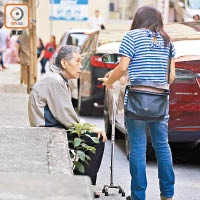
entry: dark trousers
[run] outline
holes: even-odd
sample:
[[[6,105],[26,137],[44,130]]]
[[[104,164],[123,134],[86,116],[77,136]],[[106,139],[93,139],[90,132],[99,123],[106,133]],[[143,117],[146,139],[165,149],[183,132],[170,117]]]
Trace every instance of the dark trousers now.
[[[41,72],[41,73],[45,73],[46,72],[45,68],[46,62],[47,64],[48,59],[43,57],[41,61],[40,62],[42,67]]]
[[[89,137],[83,136],[82,139],[84,139],[86,144],[90,146],[92,146],[96,148],[96,153],[88,152],[87,151],[87,155],[89,155],[91,159],[88,164],[84,163],[83,164],[85,168],[85,172],[83,173],[79,172],[78,170],[74,170],[74,174],[79,175],[87,175],[91,178],[92,184],[92,185],[96,185],[97,174],[99,170],[102,159],[103,154],[104,150],[105,143],[103,142],[102,137],[99,139],[99,143],[94,143]],[[97,137],[97,134],[95,133],[87,133],[93,137]],[[69,139],[72,139],[69,137],[68,135]]]
[[[0,52],[0,63],[3,67],[4,64],[3,59],[3,54],[4,53]]]

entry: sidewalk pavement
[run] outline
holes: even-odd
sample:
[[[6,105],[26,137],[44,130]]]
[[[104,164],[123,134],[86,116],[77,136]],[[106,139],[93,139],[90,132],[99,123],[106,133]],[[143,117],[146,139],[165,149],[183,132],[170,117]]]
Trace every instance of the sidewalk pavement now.
[[[0,71],[0,92],[20,93],[26,93],[26,85],[20,85],[20,65],[18,64],[8,64],[10,65],[6,65],[7,69],[2,71]]]
[[[26,85],[20,85],[20,65],[16,64],[17,65],[7,65],[7,69],[2,71],[0,71],[0,120],[0,126],[12,126],[23,127],[27,127],[29,126],[28,115],[28,110],[27,106],[28,100],[28,95],[26,92]]]

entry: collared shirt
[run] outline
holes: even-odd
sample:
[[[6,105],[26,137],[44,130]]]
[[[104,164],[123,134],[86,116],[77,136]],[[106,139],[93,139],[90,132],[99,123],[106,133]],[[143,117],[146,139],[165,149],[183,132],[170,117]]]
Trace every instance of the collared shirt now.
[[[165,48],[163,37],[159,33],[155,33],[149,30],[139,29],[135,29],[128,32],[124,37],[120,46],[119,54],[129,57],[131,59],[128,68],[128,70],[130,81],[133,81],[137,79],[152,81],[161,84],[167,84],[166,76],[168,63],[169,53],[169,44]],[[172,46],[172,57],[175,57],[175,51],[173,43]],[[154,43],[153,41],[153,36],[156,36],[158,42]]]
[[[31,93],[29,97],[29,103],[28,108],[30,125],[35,127],[36,126],[54,127],[63,128],[67,129],[70,128],[72,123],[78,123],[79,120],[71,102],[71,92],[69,87],[68,80],[64,78],[61,70],[57,66],[51,65],[51,71],[43,78],[37,83],[33,87]]]
[[[101,30],[101,25],[105,24],[104,23],[103,19],[100,15],[98,18],[95,16],[91,17],[88,21],[88,22],[90,25],[92,29]]]

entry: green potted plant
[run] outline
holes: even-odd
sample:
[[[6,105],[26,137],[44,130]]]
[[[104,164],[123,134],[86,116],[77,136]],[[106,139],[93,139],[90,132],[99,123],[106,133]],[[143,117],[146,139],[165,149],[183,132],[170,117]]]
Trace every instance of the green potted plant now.
[[[83,136],[88,137],[95,143],[99,143],[99,139],[96,137],[92,137],[87,133],[90,132],[91,132],[91,128],[95,127],[94,125],[90,125],[87,123],[82,124],[78,123],[74,123],[71,127],[67,132],[69,136],[69,146],[70,156],[72,160],[73,165],[72,167],[74,171],[75,169],[82,173],[85,171],[83,163],[89,164],[87,163],[90,161],[90,157],[88,154],[88,152],[96,153],[96,148],[88,145],[86,144],[84,138],[83,140]]]

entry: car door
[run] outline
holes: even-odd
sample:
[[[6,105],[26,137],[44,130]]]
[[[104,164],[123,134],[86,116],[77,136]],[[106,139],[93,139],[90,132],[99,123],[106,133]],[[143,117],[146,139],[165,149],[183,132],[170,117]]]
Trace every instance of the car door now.
[[[95,52],[96,50],[98,37],[99,31],[97,31],[90,35],[89,37],[85,42],[81,48],[82,66],[82,72],[80,78],[80,83],[79,87],[80,91],[79,90],[81,97],[85,97],[89,96],[89,92],[91,87],[91,80],[90,63],[90,59]]]
[[[98,39],[99,31],[95,31],[97,32],[92,33],[89,37],[84,43],[81,48],[82,66],[82,71],[78,84],[78,113],[81,115],[87,115],[88,111],[88,105],[84,104],[86,98],[90,96],[91,84],[92,77],[90,67],[90,60],[93,54],[95,53],[97,45]]]

